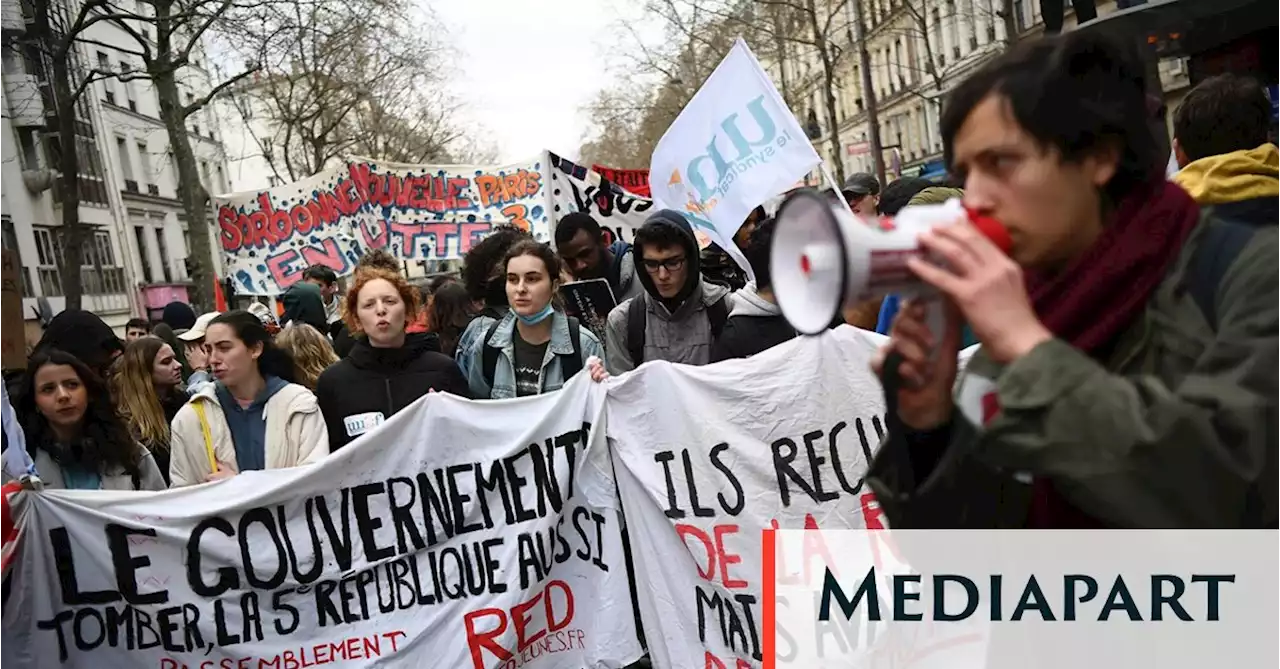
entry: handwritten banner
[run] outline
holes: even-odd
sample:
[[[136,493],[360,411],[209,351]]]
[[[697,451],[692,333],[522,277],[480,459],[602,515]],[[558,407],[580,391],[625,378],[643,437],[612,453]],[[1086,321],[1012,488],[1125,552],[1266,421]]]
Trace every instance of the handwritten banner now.
[[[548,151],[546,156],[549,167],[548,176],[554,220],[558,222],[560,218],[571,212],[582,212],[591,215],[606,232],[610,244],[618,240],[631,243],[635,232],[653,211],[653,200],[627,192],[584,167]]]
[[[351,272],[359,258],[370,249],[384,248],[405,261],[459,258],[497,224],[514,224],[533,233],[541,241],[550,241],[552,221],[548,210],[542,159],[498,167],[419,165],[389,163],[368,159],[353,159],[342,165],[298,182],[261,191],[237,193],[216,198],[219,245],[224,257],[226,275],[232,277],[239,293],[276,295],[300,279],[307,266],[324,264],[342,276]]]
[[[629,192],[646,197],[651,197],[649,182],[649,169],[615,169],[596,164],[592,166],[592,170],[611,182],[617,184]]]
[[[66,491],[27,492],[15,506],[21,535],[7,578],[3,620],[5,667],[275,668],[383,666],[558,669],[625,665],[639,656],[616,507],[594,506],[582,490],[600,489],[605,499],[612,495],[605,452],[602,388],[583,377],[554,394],[508,402],[474,402],[434,393],[316,466],[245,473],[219,483],[157,493]]]

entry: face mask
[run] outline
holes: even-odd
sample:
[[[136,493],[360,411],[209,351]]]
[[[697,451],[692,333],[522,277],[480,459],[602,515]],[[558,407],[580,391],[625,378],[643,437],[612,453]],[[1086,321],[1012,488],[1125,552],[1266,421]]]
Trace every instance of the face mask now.
[[[520,321],[527,325],[535,325],[545,320],[553,314],[554,310],[550,302],[538,313],[528,316],[522,315],[518,313],[515,314]]]

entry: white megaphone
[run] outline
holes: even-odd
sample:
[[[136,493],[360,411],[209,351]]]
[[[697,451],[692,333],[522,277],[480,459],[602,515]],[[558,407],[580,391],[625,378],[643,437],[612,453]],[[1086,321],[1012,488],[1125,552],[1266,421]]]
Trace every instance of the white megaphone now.
[[[966,218],[1007,254],[1011,244],[1008,231],[994,219],[973,214],[956,198],[942,204],[907,206],[897,216],[865,221],[853,215],[841,203],[814,192],[800,192],[785,201],[778,212],[771,255],[772,288],[785,317],[796,330],[804,334],[817,334],[827,329],[843,307],[893,293],[916,299],[936,292],[917,278],[906,265],[907,258],[920,255],[919,233]],[[942,309],[930,309],[930,329],[940,335]]]

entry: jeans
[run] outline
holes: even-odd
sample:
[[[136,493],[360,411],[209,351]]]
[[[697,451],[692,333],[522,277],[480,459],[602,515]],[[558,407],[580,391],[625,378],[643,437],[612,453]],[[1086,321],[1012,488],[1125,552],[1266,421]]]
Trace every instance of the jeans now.
[[[1045,26],[1044,33],[1048,35],[1060,33],[1063,26],[1064,0],[1040,0],[1040,5],[1042,17]],[[1078,25],[1094,19],[1098,16],[1094,0],[1071,0],[1071,4],[1075,11]]]

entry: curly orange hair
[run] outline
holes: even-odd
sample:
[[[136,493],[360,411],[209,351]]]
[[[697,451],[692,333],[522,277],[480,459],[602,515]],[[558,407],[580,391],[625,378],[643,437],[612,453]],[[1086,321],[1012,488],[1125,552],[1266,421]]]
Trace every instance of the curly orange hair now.
[[[356,269],[352,286],[346,291],[343,315],[344,321],[352,335],[363,333],[358,316],[359,293],[368,282],[377,279],[385,280],[393,285],[405,305],[406,326],[415,319],[419,312],[419,294],[416,288],[410,285],[403,275],[386,267],[375,265],[360,265]]]

